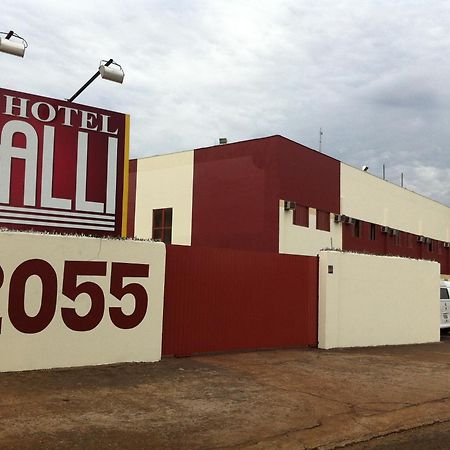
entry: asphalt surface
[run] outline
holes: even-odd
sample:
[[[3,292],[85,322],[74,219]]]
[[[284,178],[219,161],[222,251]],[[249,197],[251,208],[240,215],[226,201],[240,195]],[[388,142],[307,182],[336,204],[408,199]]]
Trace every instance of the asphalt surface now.
[[[350,349],[344,350],[292,349],[174,358],[169,358],[154,364],[128,364],[96,367],[0,374],[0,448],[5,449],[229,449],[330,449],[334,448],[367,449],[450,449],[450,337],[445,335],[440,343],[405,346]]]
[[[347,450],[401,450],[405,449],[410,450],[446,450],[450,449],[450,421],[424,426],[407,431],[389,434],[384,436],[372,439],[368,441],[343,447]]]

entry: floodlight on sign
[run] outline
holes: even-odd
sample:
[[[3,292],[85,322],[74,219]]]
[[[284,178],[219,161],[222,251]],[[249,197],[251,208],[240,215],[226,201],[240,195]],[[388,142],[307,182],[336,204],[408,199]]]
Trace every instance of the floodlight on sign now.
[[[7,33],[5,32],[0,32],[1,35],[5,35],[4,37],[0,37],[0,52],[8,53],[9,54],[20,57],[24,57],[25,50],[28,45],[26,41],[21,37],[12,31],[12,30]],[[20,42],[11,40],[12,36],[13,37],[20,39]]]
[[[122,68],[120,65],[113,61],[107,66],[108,61],[102,61],[99,67],[99,71],[102,78],[108,80],[120,83],[123,83],[124,77],[124,73]]]
[[[109,61],[103,60],[101,62],[98,71],[70,98],[66,100],[71,102],[87,88],[100,74],[102,78],[108,80],[120,83],[123,83],[124,73],[121,66],[115,62],[111,59],[107,60]],[[113,65],[113,67],[110,66]]]

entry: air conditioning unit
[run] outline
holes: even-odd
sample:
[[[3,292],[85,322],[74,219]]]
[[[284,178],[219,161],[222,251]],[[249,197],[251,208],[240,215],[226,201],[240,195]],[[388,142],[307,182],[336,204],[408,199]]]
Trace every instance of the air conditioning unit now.
[[[285,201],[284,204],[284,210],[287,211],[291,210],[295,210],[296,206],[296,202],[292,201]]]
[[[337,214],[335,214],[334,217],[334,221],[337,223],[341,222],[345,222],[345,221],[347,217],[348,216]]]
[[[450,248],[450,242],[444,242],[444,248]]]
[[[432,243],[432,239],[427,237],[426,239],[425,237],[425,243],[427,244],[431,244]]]
[[[421,243],[425,243],[426,241],[426,240],[425,236],[418,236],[417,238],[417,242]]]
[[[381,232],[384,233],[390,233],[391,228],[390,230],[390,228],[386,226],[382,226],[381,228]]]
[[[350,217],[346,217],[345,219],[345,223],[348,224],[353,224],[355,223],[355,219]]]
[[[390,231],[391,235],[396,236],[400,235],[399,234],[399,230],[395,229],[391,229]]]

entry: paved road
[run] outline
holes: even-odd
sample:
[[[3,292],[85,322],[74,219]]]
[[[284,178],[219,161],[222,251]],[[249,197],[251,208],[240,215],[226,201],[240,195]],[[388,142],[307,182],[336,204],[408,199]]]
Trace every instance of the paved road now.
[[[0,374],[0,448],[5,449],[155,449],[294,449],[371,448],[432,449],[449,442],[450,402],[450,336],[444,336],[441,343],[420,345],[324,351],[315,349],[295,349],[201,356],[177,359],[169,358],[155,364],[129,364],[101,367]],[[386,435],[382,440],[375,438]]]
[[[391,434],[364,442],[356,444],[345,446],[346,450],[450,450],[450,421],[446,422],[416,428],[412,430]]]

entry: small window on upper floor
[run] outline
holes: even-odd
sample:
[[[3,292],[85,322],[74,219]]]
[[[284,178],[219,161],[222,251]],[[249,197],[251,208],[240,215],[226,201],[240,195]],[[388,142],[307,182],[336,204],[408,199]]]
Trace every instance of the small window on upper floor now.
[[[309,227],[309,208],[305,206],[297,205],[294,211],[293,219],[293,223],[296,225],[305,227]]]
[[[413,248],[416,241],[415,237],[416,236],[408,232],[407,237],[407,247],[409,248]]]
[[[360,237],[361,235],[361,223],[360,221],[356,219],[354,225],[353,231],[354,235],[354,237]]]
[[[445,299],[445,300],[450,298],[449,295],[448,289],[446,288],[442,288],[441,286],[440,291],[440,299]]]
[[[152,239],[161,241],[167,244],[171,244],[172,238],[172,224],[173,208],[163,208],[161,209],[154,209],[153,212],[152,237]]]
[[[330,231],[330,213],[328,212],[317,210],[316,213],[316,229],[324,231]]]
[[[372,223],[370,225],[370,240],[376,240],[376,225]]]

